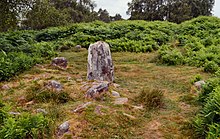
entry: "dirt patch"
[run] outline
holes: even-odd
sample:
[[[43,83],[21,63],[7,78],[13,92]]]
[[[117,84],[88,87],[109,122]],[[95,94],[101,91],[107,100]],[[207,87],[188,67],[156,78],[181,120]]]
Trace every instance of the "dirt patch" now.
[[[162,124],[156,120],[152,120],[154,121],[149,122],[146,127],[146,130],[144,134],[144,138],[147,139],[162,139],[163,137],[162,133],[160,132],[160,128]]]

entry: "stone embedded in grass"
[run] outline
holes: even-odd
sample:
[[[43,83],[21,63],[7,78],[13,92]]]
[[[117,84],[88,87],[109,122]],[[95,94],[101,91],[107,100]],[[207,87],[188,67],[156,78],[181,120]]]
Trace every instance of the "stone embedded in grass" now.
[[[87,107],[92,104],[92,102],[88,102],[79,106],[74,110],[73,111],[74,113],[79,112],[80,112]]]
[[[38,113],[41,113],[45,115],[49,113],[44,109],[38,108],[40,109],[36,109],[37,114]]]
[[[76,45],[75,48],[76,51],[80,51],[82,48],[82,46],[80,45]]]
[[[95,84],[87,91],[86,95],[86,98],[97,99],[97,98],[101,98],[101,97],[105,92],[109,90],[109,84],[111,83],[107,82],[102,82],[97,85]]]
[[[9,114],[14,115],[21,115],[21,113],[17,112],[9,112]]]
[[[67,121],[63,123],[58,127],[58,135],[62,135],[67,132],[68,132],[68,131],[70,127],[70,125],[68,121]]]
[[[3,85],[1,88],[4,90],[9,90],[11,88],[7,85]]]
[[[50,89],[60,92],[58,91],[61,91],[63,87],[62,87],[61,83],[57,82],[59,81],[52,80],[50,81],[46,84],[46,86],[49,90]]]
[[[120,94],[119,93],[115,91],[110,91],[112,92],[112,96],[115,97],[120,97]]]
[[[116,98],[114,102],[114,104],[121,105],[126,104],[128,102],[128,98]]]
[[[202,81],[195,82],[194,85],[199,92],[201,90],[203,85],[205,85],[205,81],[202,80]]]
[[[62,57],[57,57],[53,59],[51,65],[59,67],[65,69],[67,68],[68,62],[66,58]]]
[[[93,80],[106,81],[113,82],[114,78],[114,68],[111,55],[110,49],[108,44],[104,42],[100,41],[99,41],[94,44],[92,44],[89,46],[88,53],[88,58],[87,75],[87,79],[89,80]]]

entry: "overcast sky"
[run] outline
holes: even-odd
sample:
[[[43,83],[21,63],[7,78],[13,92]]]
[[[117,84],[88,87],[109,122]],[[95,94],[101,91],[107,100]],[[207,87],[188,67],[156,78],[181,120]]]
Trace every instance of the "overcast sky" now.
[[[126,15],[126,12],[128,8],[126,4],[132,0],[93,0],[96,2],[97,6],[96,10],[98,10],[100,8],[107,9],[107,10],[110,14],[112,16],[116,14],[117,13],[121,14],[124,19],[125,17],[125,19],[129,17],[130,16]],[[220,17],[220,0],[215,0],[215,6],[213,10],[214,15]]]

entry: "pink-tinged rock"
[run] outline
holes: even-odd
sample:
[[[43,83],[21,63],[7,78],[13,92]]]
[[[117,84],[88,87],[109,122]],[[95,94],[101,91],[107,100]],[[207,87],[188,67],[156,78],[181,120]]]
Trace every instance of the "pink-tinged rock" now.
[[[3,85],[1,88],[4,90],[9,90],[11,88],[7,85]]]
[[[114,104],[121,105],[126,104],[128,102],[128,98],[116,98]]]
[[[104,81],[113,82],[114,78],[114,68],[111,55],[110,48],[108,44],[104,42],[100,41],[99,41],[94,44],[92,44],[89,46],[88,53],[88,58],[87,75],[87,79],[90,80],[95,80]]]

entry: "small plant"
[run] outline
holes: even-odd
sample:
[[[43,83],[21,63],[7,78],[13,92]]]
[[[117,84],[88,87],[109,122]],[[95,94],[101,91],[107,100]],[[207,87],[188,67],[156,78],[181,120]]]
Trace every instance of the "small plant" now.
[[[41,114],[33,115],[26,113],[16,117],[8,117],[8,118],[4,120],[3,125],[0,130],[0,138],[9,139],[22,139],[26,138],[39,139],[47,138],[51,136],[50,129],[51,129],[50,127],[51,121],[47,118],[45,117]]]
[[[195,74],[197,75],[193,76],[190,82],[192,83],[190,84],[193,84],[198,81],[201,81],[202,80],[202,76],[199,74]]]
[[[50,102],[61,103],[65,103],[71,100],[72,100],[72,99],[67,92],[63,91],[58,91],[60,92],[54,91],[52,90],[40,85],[41,84],[36,84],[36,85],[30,88],[29,89],[27,92],[26,96],[27,100],[32,101],[30,100],[35,100],[37,102]]]
[[[145,107],[147,110],[155,108],[159,108],[163,106],[164,104],[164,95],[162,90],[156,89],[152,89],[146,88],[137,96],[136,100],[138,103],[142,103]]]

